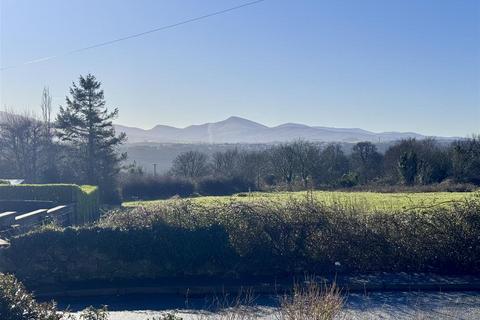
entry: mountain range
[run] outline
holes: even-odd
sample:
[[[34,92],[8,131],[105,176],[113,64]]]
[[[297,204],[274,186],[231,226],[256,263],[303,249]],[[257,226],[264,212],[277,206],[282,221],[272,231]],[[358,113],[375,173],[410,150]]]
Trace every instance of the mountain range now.
[[[311,126],[295,123],[287,123],[272,127],[239,117],[233,116],[222,121],[189,126],[182,128],[164,125],[158,125],[150,129],[144,129],[115,124],[116,132],[125,132],[128,138],[128,143],[212,143],[216,144],[227,143],[272,143],[285,142],[302,139],[314,142],[334,142],[355,143],[361,141],[368,141],[376,143],[385,142],[390,142],[408,138],[424,139],[428,136],[413,132],[383,132],[377,133],[357,128],[340,128],[317,126]],[[449,141],[459,138],[453,137],[433,137],[438,140]],[[6,112],[0,111],[0,120],[5,117]]]
[[[159,125],[147,130],[139,128],[115,125],[117,132],[126,132],[129,143],[139,143],[143,142],[156,143],[266,143],[285,142],[299,139],[303,139],[315,142],[347,142],[352,143],[361,141],[386,142],[409,138],[423,139],[427,136],[412,132],[386,132],[376,133],[356,128],[338,128],[315,126],[293,123],[287,123],[277,126],[271,127],[246,119],[238,117],[231,117],[222,121],[189,126],[184,128],[179,128],[163,125]],[[435,137],[444,140],[449,138]]]

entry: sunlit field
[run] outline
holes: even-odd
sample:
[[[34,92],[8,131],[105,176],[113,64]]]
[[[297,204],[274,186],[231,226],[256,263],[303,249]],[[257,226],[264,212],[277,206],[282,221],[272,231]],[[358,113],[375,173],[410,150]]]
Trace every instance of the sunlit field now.
[[[303,191],[299,192],[273,192],[269,193],[259,192],[237,194],[232,196],[211,196],[192,198],[188,199],[195,203],[204,205],[209,203],[236,202],[240,201],[253,202],[266,200],[284,202],[294,199],[300,200],[305,199],[312,199],[329,206],[333,205],[343,207],[353,207],[358,210],[371,211],[392,211],[406,210],[416,208],[426,208],[440,206],[449,206],[456,202],[472,197],[480,193],[448,192],[414,193],[390,193],[356,192]],[[125,202],[123,205],[127,207],[151,207],[175,201],[177,199],[171,199],[167,200],[139,201]]]

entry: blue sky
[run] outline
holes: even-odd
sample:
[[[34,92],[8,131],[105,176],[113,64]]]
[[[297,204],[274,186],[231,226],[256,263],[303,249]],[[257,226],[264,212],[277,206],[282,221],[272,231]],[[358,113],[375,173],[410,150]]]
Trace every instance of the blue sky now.
[[[138,38],[40,63],[1,71],[1,107],[38,110],[42,87],[49,86],[55,107],[63,103],[69,87],[80,74],[93,73],[103,84],[108,105],[118,107],[120,111],[119,123],[146,128],[159,123],[180,126],[221,120],[232,115],[241,116],[269,125],[292,122],[323,126],[358,127],[374,131],[414,131],[430,135],[449,135],[464,136],[480,131],[480,0],[412,0],[408,1],[358,0],[325,1],[317,0],[268,0],[261,3],[219,16]],[[1,0],[1,50],[0,65],[4,67],[14,65],[180,21],[247,2],[238,0],[127,0],[123,1]]]

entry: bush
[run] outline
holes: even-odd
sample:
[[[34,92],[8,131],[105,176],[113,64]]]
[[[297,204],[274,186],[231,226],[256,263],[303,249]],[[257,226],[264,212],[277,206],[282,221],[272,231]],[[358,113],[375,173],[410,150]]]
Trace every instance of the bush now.
[[[2,320],[29,320],[33,319],[38,320],[59,320],[63,319],[62,315],[58,314],[54,305],[50,304],[40,304],[35,301],[31,293],[26,290],[24,286],[11,275],[1,274],[0,272],[0,315]]]
[[[408,193],[437,192],[473,192],[479,188],[473,184],[467,183],[459,183],[454,181],[450,179],[446,179],[440,183],[435,183],[427,185],[414,185],[410,186],[404,185],[398,185],[386,184],[382,182],[378,183],[373,183],[366,185],[359,185],[349,188],[348,187],[349,191],[364,191],[386,193],[403,193],[410,192]]]
[[[18,185],[12,186],[8,185],[0,185],[0,200],[39,200],[52,201],[58,204],[65,204],[76,203],[75,217],[72,217],[75,224],[82,224],[96,220],[99,216],[99,206],[100,204],[98,188],[94,186],[81,186],[70,184],[47,184],[43,185]]]
[[[14,276],[0,273],[0,320],[71,320],[78,319],[62,311],[58,311],[54,303],[38,303],[30,292],[26,290],[23,284],[17,280]],[[99,309],[89,307],[81,312],[79,319],[88,320],[108,320],[108,312],[106,306]]]
[[[161,176],[157,177],[151,176],[132,176],[125,179],[122,184],[122,194],[123,198],[129,200],[146,199],[168,199],[174,196],[189,197],[200,195],[216,196],[225,195],[230,195],[235,193],[247,191],[255,189],[255,185],[241,178],[236,177],[230,178],[223,178],[209,177],[201,179],[195,186],[191,181],[180,178],[168,176]]]
[[[307,285],[303,285],[295,284],[291,296],[285,295],[280,301],[279,315],[276,319],[283,320],[316,319],[317,320],[329,320],[338,319],[344,303],[344,300],[338,288],[334,283],[332,286],[320,285],[314,279],[308,280],[307,278]]]
[[[124,199],[128,200],[168,199],[174,196],[189,197],[200,195],[231,195],[239,192],[243,192],[256,189],[254,184],[240,177],[226,178],[207,177],[200,180],[195,186],[193,182],[182,178],[167,176],[133,176],[125,179],[122,183],[122,195]]]
[[[241,192],[247,192],[245,191],[255,190],[255,185],[252,183],[240,177],[224,178],[209,177],[203,179],[198,182],[197,187],[197,192],[203,195],[215,196],[230,195]]]
[[[343,175],[340,180],[339,182],[340,186],[346,188],[350,188],[355,186],[359,184],[359,178],[357,174],[353,172],[349,172],[349,173]]]
[[[10,247],[4,251],[0,261],[0,270],[14,272],[23,281],[48,283],[69,281],[131,279],[169,277],[212,276],[289,276],[307,273],[314,274],[341,272],[345,273],[392,272],[433,272],[451,274],[474,274],[480,272],[480,198],[474,197],[449,207],[441,206],[403,211],[366,213],[338,204],[327,206],[314,200],[290,200],[282,203],[270,201],[247,203],[243,201],[213,204],[200,204],[189,201],[176,201],[150,207],[111,212],[94,227],[47,229],[12,238]]]
[[[153,176],[135,176],[123,181],[121,188],[122,188],[122,195],[124,199],[132,200],[133,199],[167,199],[173,196],[178,195],[182,197],[190,196],[194,191],[194,184],[187,180],[166,176],[161,176],[157,177]]]
[[[107,204],[110,205],[121,205],[123,201],[123,199],[120,188],[115,184],[111,184],[107,185],[103,185],[99,187],[100,193],[100,197],[101,203]]]

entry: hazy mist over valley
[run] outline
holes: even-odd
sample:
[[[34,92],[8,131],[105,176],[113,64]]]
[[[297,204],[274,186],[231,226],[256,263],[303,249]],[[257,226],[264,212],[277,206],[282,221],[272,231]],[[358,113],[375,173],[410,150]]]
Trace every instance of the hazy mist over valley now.
[[[306,125],[293,123],[286,123],[272,128],[253,121],[234,116],[223,121],[190,126],[183,128],[179,128],[163,125],[158,125],[149,130],[118,125],[114,126],[118,132],[125,132],[127,136],[127,142],[121,149],[129,154],[129,162],[134,162],[148,172],[153,172],[153,167],[155,163],[158,173],[166,173],[170,168],[172,163],[177,156],[187,151],[197,151],[212,155],[216,153],[235,149],[247,151],[258,151],[265,150],[276,144],[290,142],[301,139],[323,146],[333,143],[339,143],[346,154],[350,153],[354,144],[361,141],[373,142],[381,153],[396,141],[409,138],[424,139],[428,137],[418,133],[410,132],[388,132],[376,133],[358,128],[338,128]],[[452,137],[433,137],[440,142],[454,141]]]

